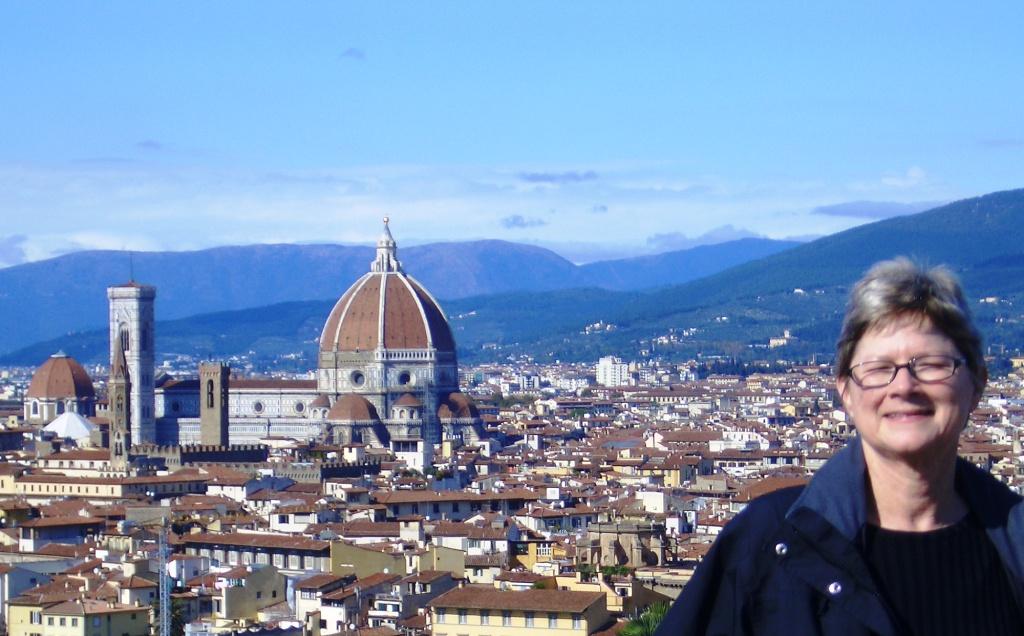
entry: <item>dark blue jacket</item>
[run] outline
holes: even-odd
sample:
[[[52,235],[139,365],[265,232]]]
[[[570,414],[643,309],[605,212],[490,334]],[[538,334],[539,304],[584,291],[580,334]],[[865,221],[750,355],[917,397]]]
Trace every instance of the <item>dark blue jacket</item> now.
[[[861,555],[867,512],[865,466],[859,438],[855,440],[822,467],[806,487],[787,488],[757,499],[727,525],[659,627],[654,636],[779,634],[796,635],[897,635],[897,629]],[[957,460],[956,490],[986,530],[1005,567],[1018,604],[1024,608],[1024,505],[1021,498],[984,471],[963,460]]]

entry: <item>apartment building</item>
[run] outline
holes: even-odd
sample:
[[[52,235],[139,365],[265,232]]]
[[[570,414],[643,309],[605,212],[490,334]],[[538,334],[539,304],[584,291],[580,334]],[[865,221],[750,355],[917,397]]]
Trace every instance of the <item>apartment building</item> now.
[[[543,589],[519,591],[504,591],[490,588],[468,586],[451,590],[430,602],[434,636],[586,636],[605,629],[611,621],[605,594],[601,592],[583,592]]]

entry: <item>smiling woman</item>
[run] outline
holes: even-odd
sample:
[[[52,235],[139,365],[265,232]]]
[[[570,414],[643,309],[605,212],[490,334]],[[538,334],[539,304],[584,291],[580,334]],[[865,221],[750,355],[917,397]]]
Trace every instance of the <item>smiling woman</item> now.
[[[859,435],[821,469],[807,486],[781,490],[753,502],[727,526],[659,628],[658,636],[689,634],[1024,634],[1024,502],[994,478],[957,456],[958,439],[988,380],[980,340],[960,285],[946,269],[923,270],[904,258],[875,265],[853,289],[837,348],[836,388]]]
[[[870,329],[860,338],[853,355],[854,364],[838,377],[837,386],[847,413],[852,419],[862,440],[869,476],[884,481],[924,478],[928,483],[943,484],[923,505],[904,505],[913,502],[893,501],[887,496],[896,492],[887,488],[875,495],[876,511],[872,515],[881,526],[899,530],[930,530],[956,521],[964,512],[952,487],[959,436],[980,396],[966,368],[961,367],[963,358],[955,343],[924,316],[908,314],[893,318],[891,323]]]

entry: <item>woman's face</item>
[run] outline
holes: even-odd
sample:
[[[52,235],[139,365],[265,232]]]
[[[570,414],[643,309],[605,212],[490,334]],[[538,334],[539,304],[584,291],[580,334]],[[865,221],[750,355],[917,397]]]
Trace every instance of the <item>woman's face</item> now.
[[[950,462],[955,455],[959,436],[970,412],[976,406],[980,396],[976,394],[968,369],[962,364],[949,379],[935,383],[923,383],[912,377],[907,368],[899,369],[891,384],[877,388],[863,389],[846,376],[836,381],[845,409],[861,436],[866,454],[872,454],[880,458],[913,464],[946,458]],[[941,355],[963,358],[953,341],[933,326],[929,320],[915,316],[906,316],[879,328],[867,331],[855,347],[850,366],[870,361],[887,361],[899,365],[924,355]]]

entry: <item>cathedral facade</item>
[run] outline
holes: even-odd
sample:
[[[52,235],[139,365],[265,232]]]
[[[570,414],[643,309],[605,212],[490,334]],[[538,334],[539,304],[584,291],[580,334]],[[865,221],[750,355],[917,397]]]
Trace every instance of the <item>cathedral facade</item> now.
[[[433,445],[447,439],[474,441],[480,437],[481,423],[473,401],[459,391],[455,341],[440,305],[418,281],[406,274],[397,257],[397,247],[386,221],[370,269],[341,296],[326,319],[319,341],[318,364],[315,380],[232,379],[208,367],[196,379],[168,380],[157,385],[151,399],[158,444],[197,444],[226,439],[232,444],[254,444],[271,437],[335,443],[359,442],[389,448],[416,465],[428,463]],[[131,329],[152,337],[153,322],[114,320],[115,295],[111,296],[111,342],[127,342],[126,357],[135,341]],[[145,412],[147,394],[137,393],[142,404],[132,403],[132,415]],[[142,377],[153,372],[151,362],[148,369],[130,369]],[[146,429],[138,430],[146,440]]]

